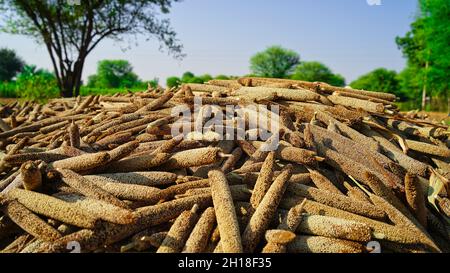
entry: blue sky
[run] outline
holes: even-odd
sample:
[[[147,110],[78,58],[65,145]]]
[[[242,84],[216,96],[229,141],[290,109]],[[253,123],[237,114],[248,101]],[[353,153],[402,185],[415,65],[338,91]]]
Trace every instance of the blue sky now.
[[[182,43],[187,57],[181,61],[175,60],[163,52],[158,51],[159,43],[155,40],[145,41],[144,37],[138,38],[138,45],[125,43],[119,44],[106,40],[96,48],[88,58],[83,75],[84,80],[89,75],[95,73],[97,61],[104,59],[126,59],[131,62],[136,73],[143,79],[159,78],[163,84],[167,76],[180,75],[185,71],[191,71],[196,74],[208,73],[212,74],[243,75],[249,73],[249,59],[255,53],[271,45],[279,45],[299,52],[302,61],[320,61],[329,66],[334,72],[342,74],[348,83],[361,75],[379,67],[383,67],[399,71],[404,67],[405,61],[395,43],[395,37],[406,33],[416,13],[418,0],[185,0],[174,4],[171,12],[168,16]],[[48,55],[44,48],[26,37],[0,34],[0,47],[14,48],[25,61],[52,70]],[[368,5],[372,2],[380,1],[381,5]],[[123,51],[129,44],[131,49]]]

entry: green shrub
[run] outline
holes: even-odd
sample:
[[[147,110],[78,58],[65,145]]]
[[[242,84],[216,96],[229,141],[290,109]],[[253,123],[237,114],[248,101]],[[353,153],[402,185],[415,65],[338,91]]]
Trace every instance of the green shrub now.
[[[7,98],[16,98],[17,96],[16,87],[16,83],[14,82],[0,82],[0,97]]]
[[[189,79],[188,83],[196,83],[203,84],[204,82],[204,80],[202,78],[198,77],[193,77]]]
[[[16,83],[16,91],[18,96],[27,100],[37,101],[41,102],[46,100],[52,98],[58,97],[60,94],[56,79],[56,77],[51,73],[45,70],[41,69],[36,69],[36,66],[30,66],[26,65],[21,73],[17,76]]]
[[[173,76],[174,77],[168,77],[166,81],[166,83],[167,87],[171,88],[174,87],[178,87],[181,83],[181,79],[177,77]]]

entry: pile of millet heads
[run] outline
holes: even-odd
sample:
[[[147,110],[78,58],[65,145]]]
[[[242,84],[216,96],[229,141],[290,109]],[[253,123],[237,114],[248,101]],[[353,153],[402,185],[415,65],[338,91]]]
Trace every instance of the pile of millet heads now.
[[[32,103],[10,103],[0,108],[0,146],[2,150],[0,165],[0,247],[3,252],[71,252],[74,241],[80,252],[156,252],[273,253],[288,252],[339,253],[376,251],[370,246],[379,244],[381,252],[450,252],[450,156],[448,127],[412,113],[401,114],[393,103],[395,97],[390,94],[335,87],[322,83],[260,78],[241,78],[234,80],[213,80],[205,84],[190,84],[168,90],[157,88],[135,93],[53,100],[43,105]],[[271,112],[270,116],[279,118],[279,125],[269,138],[263,136],[260,129],[236,128],[239,119],[249,126],[252,113],[241,117],[232,117],[219,125],[209,126],[210,132],[196,132],[185,135],[172,135],[171,130],[180,118],[173,115],[173,108],[182,105],[193,110],[196,96],[202,98],[203,107],[194,117],[181,120],[189,128],[205,125],[213,109],[224,112],[228,105],[242,106],[265,105],[270,110],[277,106],[280,113]],[[218,127],[240,130],[254,139],[219,140]],[[265,148],[275,144],[276,149],[271,151]]]

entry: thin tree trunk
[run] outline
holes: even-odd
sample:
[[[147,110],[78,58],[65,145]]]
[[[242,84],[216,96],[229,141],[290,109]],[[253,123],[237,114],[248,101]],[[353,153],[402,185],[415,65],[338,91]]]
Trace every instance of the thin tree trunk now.
[[[425,68],[425,72],[423,88],[422,93],[422,99],[421,110],[424,111],[425,111],[426,103],[427,85],[427,76],[429,63],[430,62],[426,61]]]

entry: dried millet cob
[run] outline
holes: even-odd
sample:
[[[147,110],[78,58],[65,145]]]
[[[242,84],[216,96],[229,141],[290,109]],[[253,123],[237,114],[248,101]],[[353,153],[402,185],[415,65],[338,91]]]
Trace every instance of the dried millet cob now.
[[[298,236],[287,246],[288,252],[301,253],[363,253],[365,248],[360,244],[355,242],[340,239],[330,238],[319,236]]]
[[[153,187],[164,186],[172,184],[177,180],[177,175],[173,173],[165,172],[152,171],[148,172],[139,172],[117,173],[109,173],[93,175],[88,175],[84,177],[91,179],[101,178],[108,179],[109,182],[114,183],[132,184]]]
[[[245,252],[253,252],[269,225],[276,212],[279,203],[287,187],[290,176],[291,176],[293,167],[290,164],[285,166],[278,177],[274,181],[268,190],[261,202],[257,207],[242,235],[243,240],[242,241],[243,247]]]
[[[106,152],[100,152],[96,153],[89,153],[78,156],[65,159],[56,161],[51,163],[51,166],[56,169],[65,169],[70,170],[75,172],[84,171],[95,168],[101,166],[106,163],[110,160],[110,155]]]
[[[159,166],[165,162],[169,159],[171,155],[167,153],[159,153],[154,155],[149,153],[134,157],[128,157],[121,160],[110,163],[105,171],[108,172],[128,172],[143,171],[147,171],[152,168]]]
[[[255,210],[256,209],[264,197],[266,193],[270,187],[272,183],[274,169],[275,161],[275,152],[271,151],[267,156],[263,163],[262,167],[257,180],[253,189],[252,196],[251,194],[250,202]]]
[[[373,130],[369,130],[364,128],[360,131],[366,135],[371,137],[377,141],[382,148],[382,152],[388,157],[392,160],[397,162],[405,169],[409,172],[416,175],[424,176],[427,172],[428,166],[425,164],[415,159],[410,157],[402,152],[398,147],[382,136]]]
[[[190,211],[185,211],[178,216],[167,234],[160,247],[158,248],[157,253],[177,253],[181,252],[188,238],[198,219],[198,206],[194,205]]]
[[[351,176],[365,184],[368,184],[367,180],[364,176],[365,172],[373,173],[377,175],[377,177],[384,177],[380,174],[374,171],[366,166],[339,153],[332,149],[327,147],[320,143],[315,143],[317,150],[319,155],[325,157],[325,162],[329,165],[338,170]],[[402,190],[403,186],[398,184],[394,184]]]
[[[133,139],[133,134],[130,132],[118,132],[118,133],[110,135],[107,136],[101,139],[96,141],[93,145],[97,148],[104,149],[108,148],[111,145],[118,144],[122,144],[127,142]]]
[[[346,182],[344,182],[344,185],[347,190],[347,196],[355,200],[358,200],[364,202],[369,202],[370,204],[370,200],[362,190],[356,187],[351,186],[351,185]]]
[[[450,158],[450,149],[422,142],[405,139],[405,142],[409,149],[423,153],[431,155],[433,155],[445,158]]]
[[[160,194],[161,190],[153,187],[139,185],[120,183],[111,182],[111,180],[107,178],[97,176],[93,177],[86,176],[86,179],[105,191],[120,199],[130,200],[137,201],[143,201],[151,203],[155,203],[160,200]]]
[[[281,220],[278,226],[278,230],[285,230],[294,233],[302,220],[301,216],[304,204],[306,199],[304,201],[290,208],[288,212]],[[262,252],[265,253],[284,253],[287,251],[286,244],[271,242],[267,237],[267,231],[266,233],[266,239],[268,242],[264,248]],[[294,236],[295,239],[295,233]]]
[[[106,202],[75,194],[56,194],[55,197],[64,201],[71,203],[74,207],[78,207],[82,210],[99,219],[113,223],[120,224],[130,224],[136,221],[135,216],[130,210],[124,209],[120,207],[112,205]]]
[[[436,244],[432,240],[429,234],[419,225],[409,219],[404,215],[397,209],[388,202],[382,198],[371,193],[370,198],[374,204],[384,209],[386,212],[390,220],[398,226],[409,230],[414,233],[418,240],[427,247],[431,249],[436,251],[440,251]]]
[[[372,205],[365,202],[362,202],[351,199],[348,197],[343,195],[339,195],[326,191],[300,184],[289,183],[288,187],[288,191],[292,194],[307,198],[310,200],[312,200],[337,208],[376,219],[384,219],[385,213],[380,209]]]
[[[225,173],[227,173],[233,169],[236,164],[242,156],[243,152],[241,148],[240,147],[236,147],[232,152],[230,157],[226,159],[221,168],[221,170]]]
[[[318,171],[310,169],[309,171],[311,180],[317,188],[331,192],[335,194],[342,195],[343,195],[341,191],[325,176]]]
[[[242,167],[238,169],[233,170],[233,173],[242,174],[244,174],[250,172],[260,172],[261,168],[262,168],[263,162],[259,162],[257,163],[251,164],[244,167]]]
[[[54,124],[44,127],[42,127],[39,131],[39,133],[44,134],[44,135],[52,132],[65,127],[65,126],[69,124],[69,121],[65,120],[67,121],[64,121]]]
[[[263,247],[262,253],[285,253],[287,249],[286,245],[296,238],[295,233],[285,230],[268,230],[265,234],[265,238],[267,242],[268,242],[264,248]]]
[[[206,147],[208,148],[201,148],[189,150],[178,152],[172,155],[167,161],[167,162],[160,166],[160,170],[170,170],[184,168],[199,166],[210,164],[214,163],[220,159],[221,148],[212,148]]]
[[[6,155],[4,158],[4,162],[8,164],[8,165],[17,166],[27,161],[30,161],[41,160],[48,163],[51,162],[66,159],[69,157],[66,155],[61,153],[47,152],[37,152],[35,153],[23,153],[11,155]]]
[[[291,89],[281,88],[259,87],[241,87],[239,90],[235,91],[235,95],[242,96],[243,98],[250,97],[260,98],[261,97],[266,97],[270,95],[275,93],[277,97],[285,100],[300,101],[311,101],[318,100],[319,96],[318,94],[305,89],[294,89],[296,90]]]
[[[204,251],[207,245],[209,239],[214,227],[216,221],[214,208],[210,207],[203,212],[188,238],[182,252],[185,253],[200,253]]]
[[[28,161],[23,164],[22,165],[20,169],[20,177],[21,175],[23,185],[26,190],[29,190],[34,191],[40,189],[42,185],[42,177],[41,172],[35,162],[31,161]]]
[[[383,104],[381,103],[377,103],[359,99],[355,98],[345,97],[334,94],[326,97],[332,102],[332,103],[345,106],[348,107],[356,108],[356,109],[360,108],[366,111],[376,113],[383,113],[385,108]]]
[[[86,251],[92,251],[102,247],[102,246],[112,244],[122,240],[138,232],[153,226],[168,222],[168,221],[177,217],[184,211],[190,209],[193,205],[198,204],[200,208],[205,208],[211,205],[211,195],[200,195],[171,201],[152,206],[143,207],[136,210],[137,222],[136,224],[126,225],[120,225],[109,223],[105,223],[100,227],[93,230],[87,230],[85,229],[66,236],[54,242],[52,251],[65,251],[68,242],[73,241],[78,241],[80,244],[82,249]]]
[[[99,187],[84,177],[70,170],[64,169],[58,169],[58,171],[62,176],[62,181],[79,192],[87,197],[91,197],[91,198],[103,201],[122,208],[127,208],[127,205],[123,202],[108,192]]]
[[[61,234],[51,226],[30,211],[24,206],[16,200],[7,200],[5,205],[3,209],[4,212],[11,220],[28,233],[39,239],[47,241],[53,241],[61,237]]]
[[[242,248],[240,232],[238,223],[231,194],[226,177],[221,171],[213,170],[208,173],[209,178],[216,217],[220,232],[221,238],[221,245],[224,252],[238,253],[242,253]]]
[[[234,201],[248,201],[251,195],[251,191],[248,189],[247,185],[243,184],[244,185],[230,185],[230,190],[232,197]],[[211,193],[211,189],[210,187],[207,187],[203,188],[195,188],[187,190],[184,194],[178,195],[176,196],[181,196],[181,197],[194,195]]]
[[[130,244],[121,247],[121,252],[125,252],[131,249],[134,249],[138,251],[143,251],[147,250],[152,247],[157,248],[159,248],[166,237],[167,237],[168,233],[167,231],[160,231],[162,232],[157,232],[150,235],[142,236],[133,240]]]
[[[248,142],[244,140],[237,140],[238,145],[239,145],[244,152],[245,153],[249,156],[251,156],[256,152],[256,148],[251,144]]]
[[[109,162],[116,161],[121,159],[127,156],[133,152],[139,145],[140,144],[136,141],[133,141],[126,143],[119,146],[107,152],[108,153],[110,157]],[[100,168],[104,167],[102,166],[98,167]]]
[[[376,175],[372,174],[373,173],[365,172],[364,176],[368,185],[374,194],[381,197],[395,207],[406,216],[411,220],[416,221],[414,217],[408,209],[404,204],[404,203],[400,201],[391,189],[385,186]]]
[[[300,224],[296,230],[297,232],[334,238],[341,239],[352,240],[350,241],[368,242],[371,238],[371,230],[369,226],[365,224],[333,217],[316,215],[309,215],[305,214],[301,216],[302,218]]]
[[[419,239],[417,235],[418,234],[404,228],[391,225],[348,212],[321,204],[313,201],[307,200],[304,206],[305,211],[310,214],[315,214],[334,217],[358,222],[366,224],[372,229],[372,235],[376,238],[404,244],[424,244],[423,240]]]
[[[168,101],[172,98],[174,94],[171,92],[170,92],[163,94],[163,95],[144,106],[137,111],[135,112],[139,114],[144,113],[150,111],[156,110],[159,108],[160,108]]]
[[[69,132],[70,146],[77,148],[81,147],[80,146],[80,130],[78,126],[75,122],[72,122],[69,127],[68,130]]]
[[[401,186],[402,182],[400,178],[394,175],[385,169],[391,164],[395,164],[390,159],[375,151],[367,148],[361,144],[368,141],[363,140],[359,143],[346,138],[338,134],[323,129],[317,126],[311,125],[309,127],[314,136],[314,141],[317,143],[321,143],[325,146],[331,148],[345,156],[385,176],[392,184]],[[360,153],[355,153],[356,150]]]
[[[18,189],[13,189],[6,195],[11,198],[16,199],[22,204],[30,210],[34,212],[56,220],[76,226],[86,228],[93,228],[97,219],[91,215],[86,214],[86,212],[72,206],[71,204],[50,196],[44,194]]]

